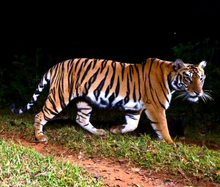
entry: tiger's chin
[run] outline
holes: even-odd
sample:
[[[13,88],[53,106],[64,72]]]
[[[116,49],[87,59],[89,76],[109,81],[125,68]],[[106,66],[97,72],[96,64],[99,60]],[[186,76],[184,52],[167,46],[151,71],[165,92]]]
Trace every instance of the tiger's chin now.
[[[195,96],[191,96],[187,97],[187,100],[191,102],[198,102],[199,101],[199,97]]]

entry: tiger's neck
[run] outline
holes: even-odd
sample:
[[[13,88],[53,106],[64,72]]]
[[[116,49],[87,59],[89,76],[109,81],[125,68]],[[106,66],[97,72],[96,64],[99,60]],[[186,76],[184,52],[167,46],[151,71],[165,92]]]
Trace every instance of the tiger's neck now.
[[[148,58],[143,64],[142,70],[144,79],[143,78],[144,83],[142,85],[142,96],[144,103],[149,103],[153,104],[158,107],[163,107],[161,108],[167,109],[169,106],[172,96],[172,87],[170,84],[170,78],[173,74],[173,63],[171,62],[153,58]]]

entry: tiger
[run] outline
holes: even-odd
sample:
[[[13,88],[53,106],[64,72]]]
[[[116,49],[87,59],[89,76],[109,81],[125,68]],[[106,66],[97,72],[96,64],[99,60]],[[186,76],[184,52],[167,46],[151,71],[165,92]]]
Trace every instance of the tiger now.
[[[90,117],[94,106],[104,108],[108,107],[113,109],[116,108],[125,112],[125,124],[112,126],[109,131],[114,134],[127,133],[135,130],[138,126],[141,114],[144,111],[157,135],[159,139],[169,143],[174,143],[169,133],[166,115],[166,111],[170,104],[173,93],[179,91],[180,95],[185,99],[192,102],[198,102],[199,99],[206,101],[211,98],[210,94],[203,92],[203,85],[206,77],[204,69],[208,62],[202,61],[196,65],[184,62],[180,59],[173,61],[168,61],[155,58],[149,58],[141,63],[126,63],[112,60],[83,58],[76,58],[63,61],[53,66],[44,74],[33,95],[29,103],[19,109],[16,108],[15,104],[11,104],[11,112],[19,114],[25,112],[31,108],[46,85],[50,82],[49,92],[44,105],[39,113],[35,115],[34,127],[35,137],[39,142],[45,142],[49,140],[43,132],[43,126],[66,107],[71,100],[76,99],[76,106],[77,110],[76,121],[80,126],[95,135],[107,135],[106,130],[97,128],[92,125],[90,121]]]

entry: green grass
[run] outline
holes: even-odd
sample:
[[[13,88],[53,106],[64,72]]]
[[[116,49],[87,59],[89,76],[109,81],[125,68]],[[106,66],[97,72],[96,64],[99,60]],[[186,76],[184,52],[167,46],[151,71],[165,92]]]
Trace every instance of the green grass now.
[[[110,157],[125,158],[133,165],[140,166],[156,172],[165,171],[177,175],[183,171],[187,176],[210,180],[217,180],[217,167],[219,167],[220,161],[220,151],[210,150],[204,146],[200,147],[195,145],[191,146],[186,144],[178,143],[174,145],[170,145],[164,142],[156,140],[152,140],[148,135],[135,136],[130,134],[120,135],[114,135],[110,134],[104,137],[93,136],[84,131],[79,129],[76,131],[74,127],[65,127],[54,131],[50,130],[47,134],[49,137],[51,142],[64,145],[70,149],[77,152],[80,151],[84,153],[88,158],[99,157]]]
[[[83,169],[68,162],[63,162],[58,160],[51,156],[44,156],[36,152],[32,149],[19,146],[13,143],[8,143],[3,140],[0,140],[0,169],[0,185],[3,186],[86,186],[90,185],[95,186],[101,186],[101,181],[96,182],[94,178],[83,170]]]
[[[220,164],[220,150],[212,150],[204,146],[199,146],[192,144],[186,144],[178,142],[174,145],[170,145],[162,141],[155,140],[144,134],[138,135],[134,133],[130,133],[121,135],[114,135],[109,133],[107,136],[96,136],[92,135],[75,124],[70,124],[70,121],[64,121],[63,125],[60,121],[54,121],[45,126],[45,133],[49,139],[49,143],[54,143],[59,145],[63,145],[71,150],[75,153],[81,152],[89,158],[99,157],[103,158],[108,157],[113,157],[126,159],[131,166],[137,166],[145,168],[152,172],[161,172],[161,171],[175,175],[181,174],[190,177],[209,181],[220,182],[220,176],[219,172]],[[1,131],[7,131],[7,133],[21,135],[30,141],[34,141],[34,131],[32,123],[34,115],[9,115],[5,114],[0,117],[0,127]]]
[[[14,144],[13,142],[9,143],[4,140],[0,139],[0,186],[62,186],[77,186],[81,187],[88,186],[102,186],[100,180],[96,181],[91,175],[87,173],[81,168],[68,162],[61,161],[52,156],[44,156],[34,151],[34,149],[28,148]]]

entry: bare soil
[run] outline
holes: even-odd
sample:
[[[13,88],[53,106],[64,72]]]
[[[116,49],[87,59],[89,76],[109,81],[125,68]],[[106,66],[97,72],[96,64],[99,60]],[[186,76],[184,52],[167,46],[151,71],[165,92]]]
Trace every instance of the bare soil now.
[[[94,178],[99,178],[104,182],[103,186],[116,187],[163,187],[167,186],[180,187],[188,186],[213,187],[220,187],[220,184],[199,180],[192,178],[188,178],[183,171],[179,171],[179,176],[174,176],[171,174],[164,171],[156,172],[149,172],[146,168],[132,167],[131,166],[126,159],[108,158],[102,158],[86,159],[85,155],[80,152],[76,154],[64,147],[55,145],[33,142],[29,142],[22,137],[14,136],[8,136],[6,132],[1,132],[0,136],[9,141],[13,140],[15,142],[20,144],[24,146],[29,146],[33,148],[38,152],[44,154],[53,154],[59,159],[72,162],[86,169],[86,170],[94,175]]]

